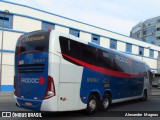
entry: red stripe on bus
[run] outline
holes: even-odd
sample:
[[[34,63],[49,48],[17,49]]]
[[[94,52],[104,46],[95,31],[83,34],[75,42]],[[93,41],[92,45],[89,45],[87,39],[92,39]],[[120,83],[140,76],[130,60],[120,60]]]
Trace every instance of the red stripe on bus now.
[[[87,63],[72,57],[65,54],[61,53],[62,55],[75,62],[83,66],[91,69],[98,72],[108,75],[118,77],[124,78],[128,78],[140,76],[143,74],[131,74],[118,71],[116,71],[104,68],[93,65]]]

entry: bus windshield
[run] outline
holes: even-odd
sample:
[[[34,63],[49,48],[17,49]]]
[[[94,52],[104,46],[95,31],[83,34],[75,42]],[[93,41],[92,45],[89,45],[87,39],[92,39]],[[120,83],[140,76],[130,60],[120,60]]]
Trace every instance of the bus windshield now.
[[[16,46],[16,52],[14,53],[19,54],[29,52],[37,51],[48,52],[49,46],[49,32],[45,31],[37,31],[35,32],[34,32],[27,34],[24,35],[19,38]]]

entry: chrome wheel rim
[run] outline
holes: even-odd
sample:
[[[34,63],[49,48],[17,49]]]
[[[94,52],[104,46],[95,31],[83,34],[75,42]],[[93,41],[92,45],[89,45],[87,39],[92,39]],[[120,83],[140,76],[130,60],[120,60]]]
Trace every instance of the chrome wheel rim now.
[[[108,107],[109,103],[109,99],[107,98],[106,97],[103,101],[103,105],[105,109]]]
[[[89,107],[91,111],[94,111],[96,108],[96,101],[95,100],[91,100],[89,103]]]

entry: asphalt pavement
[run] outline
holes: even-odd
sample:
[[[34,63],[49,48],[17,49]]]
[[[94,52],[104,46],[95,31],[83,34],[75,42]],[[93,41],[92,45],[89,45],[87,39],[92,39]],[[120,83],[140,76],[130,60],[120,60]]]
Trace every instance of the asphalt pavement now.
[[[109,110],[105,112],[98,112],[90,117],[87,116],[83,114],[81,114],[81,111],[65,112],[63,112],[59,114],[48,113],[44,116],[49,116],[48,120],[49,119],[53,120],[54,119],[56,115],[61,116],[63,117],[59,118],[56,118],[56,120],[60,119],[61,120],[71,119],[88,120],[103,120],[101,119],[108,120],[135,120],[149,120],[152,118],[150,117],[130,117],[132,118],[126,117],[106,117],[105,118],[106,114],[110,114],[114,116],[117,112],[121,111],[122,113],[129,112],[137,112],[135,111],[141,112],[145,111],[151,113],[151,112],[155,113],[157,112],[159,113],[159,117],[154,117],[153,120],[159,120],[160,118],[160,107],[159,109],[160,103],[160,89],[156,88],[152,88],[152,96],[148,100],[144,102],[137,100],[125,102],[121,103],[113,104]],[[1,92],[0,95],[0,111],[4,110],[5,111],[18,111],[25,112],[29,111],[29,110],[21,108],[15,106],[15,103],[13,97],[13,92]],[[20,120],[23,118],[13,118],[12,119]],[[8,120],[7,117],[6,120]],[[2,119],[1,117],[0,120]],[[4,117],[3,119],[5,119]],[[66,117],[67,116],[69,117]],[[74,117],[71,117],[72,116]]]
[[[155,87],[153,87],[152,90],[152,95],[155,95],[160,96],[160,89],[159,89]]]

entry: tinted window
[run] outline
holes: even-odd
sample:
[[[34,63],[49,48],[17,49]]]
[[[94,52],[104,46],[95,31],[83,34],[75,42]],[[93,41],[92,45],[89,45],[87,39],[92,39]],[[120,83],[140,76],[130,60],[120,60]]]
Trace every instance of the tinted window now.
[[[144,54],[144,48],[143,47],[139,47],[139,55],[143,56]]]
[[[130,73],[134,73],[134,71],[133,67],[135,64],[135,69],[136,74],[137,73],[145,70],[141,70],[142,66],[139,66],[139,65],[138,61],[137,63],[136,66],[134,61],[121,55],[111,53],[107,51],[102,50],[88,45],[75,41],[68,38],[62,37],[60,37],[60,45],[62,54],[64,59],[73,63],[77,65],[80,65],[64,55],[68,55],[68,56],[87,63],[90,64],[105,68],[114,70],[122,72]]]
[[[97,65],[97,53],[98,49],[91,46],[85,45],[86,44],[81,44],[81,49],[82,53],[81,57],[82,56],[81,60],[93,65]]]
[[[151,50],[150,48],[149,57],[154,57],[154,50]]]
[[[124,67],[125,69],[125,73],[129,73],[133,74],[134,72],[134,67],[133,69],[134,63],[134,61],[128,58],[127,57],[127,62],[126,62]]]
[[[132,45],[127,43],[126,46],[126,52],[131,53],[132,51]]]
[[[94,35],[92,35],[92,42],[98,44],[100,44],[100,36]]]
[[[55,29],[55,25],[51,23],[43,22],[42,23],[42,30],[46,30],[46,31],[50,29],[51,31],[51,29]]]
[[[117,41],[112,39],[110,41],[110,48],[113,49],[117,49]]]
[[[79,37],[80,31],[79,30],[71,29],[70,29],[69,33],[74,36]]]
[[[65,59],[73,63],[79,65],[73,61],[65,56],[66,55],[67,55],[71,57],[75,58],[82,61],[93,65],[97,65],[97,48],[95,48],[91,46],[85,45],[87,44],[80,43],[76,41],[72,40],[68,38],[62,37],[58,38],[60,39],[60,44],[63,57]],[[65,55],[63,55],[64,53]]]
[[[104,51],[99,49],[98,52],[98,65],[101,67],[105,68],[112,69],[112,57],[111,53]]]
[[[49,46],[49,34],[51,33],[44,31],[37,31],[35,32],[34,32],[26,34],[19,38],[16,46],[16,54],[24,52],[34,51],[35,50],[39,51],[48,52]]]
[[[12,29],[13,27],[13,16],[8,14],[6,15],[5,13],[5,15],[1,13],[0,14],[0,28],[7,28]]]
[[[66,60],[78,65],[78,64],[73,61],[65,56],[66,55],[70,56],[71,57],[75,58],[79,60],[81,59],[81,44],[78,42],[71,40],[68,38],[66,38],[61,36],[59,37],[60,41],[60,45],[62,54],[64,59],[66,59]]]
[[[113,70],[124,72],[124,64],[125,66],[124,62],[121,61],[122,57],[123,56],[113,54]]]
[[[160,57],[160,51],[158,51],[158,57]]]
[[[146,69],[145,64],[141,63],[140,62],[140,67],[141,73],[146,73]]]
[[[141,63],[135,62],[134,69],[135,74],[146,73],[146,71],[145,64]]]

